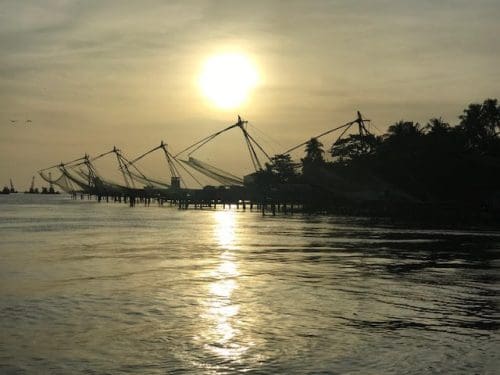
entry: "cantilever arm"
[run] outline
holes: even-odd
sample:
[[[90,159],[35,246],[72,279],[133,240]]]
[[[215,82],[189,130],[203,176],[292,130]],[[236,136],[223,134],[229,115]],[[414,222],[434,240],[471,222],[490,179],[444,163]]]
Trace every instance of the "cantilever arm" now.
[[[62,163],[63,164],[65,165],[74,163],[78,161],[86,159],[84,158],[86,157],[82,157],[78,158],[68,162],[62,162],[57,164],[50,167],[49,167],[39,170],[39,172],[42,172],[51,169],[59,167]]]
[[[189,153],[191,154],[195,151],[201,147],[206,143],[212,139],[225,132],[237,126],[240,126],[240,122],[234,124],[229,126],[226,128],[204,138],[189,146],[176,154],[174,157],[176,157],[187,151],[193,149],[191,148],[196,148]]]
[[[337,127],[329,130],[322,133],[317,136],[311,138],[319,138],[331,133],[342,128],[351,126],[353,124],[357,122],[357,120],[353,120],[355,121],[352,121]],[[304,142],[303,142],[285,151],[283,154],[287,154],[305,145],[309,142],[309,140]]]
[[[138,161],[146,156],[151,153],[161,148],[163,148],[164,144],[163,143],[159,145],[137,157],[130,161],[129,160],[129,164],[132,164]]]

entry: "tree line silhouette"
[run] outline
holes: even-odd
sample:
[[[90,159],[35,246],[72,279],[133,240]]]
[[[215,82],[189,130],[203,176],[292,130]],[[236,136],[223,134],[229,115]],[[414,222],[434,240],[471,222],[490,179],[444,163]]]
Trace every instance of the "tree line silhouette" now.
[[[497,99],[487,99],[481,104],[470,104],[459,117],[459,123],[452,126],[441,118],[432,118],[424,125],[411,121],[402,120],[389,126],[384,135],[364,134],[353,134],[338,140],[326,150],[318,139],[312,138],[305,146],[305,156],[296,164],[288,154],[275,155],[266,165],[264,170],[256,173],[253,185],[255,193],[262,199],[298,202],[313,210],[340,207],[351,208],[370,207],[374,209],[394,210],[389,206],[398,204],[405,208],[419,206],[460,208],[466,211],[489,210],[498,212],[500,207],[500,106]],[[325,159],[326,151],[331,155],[331,162]]]

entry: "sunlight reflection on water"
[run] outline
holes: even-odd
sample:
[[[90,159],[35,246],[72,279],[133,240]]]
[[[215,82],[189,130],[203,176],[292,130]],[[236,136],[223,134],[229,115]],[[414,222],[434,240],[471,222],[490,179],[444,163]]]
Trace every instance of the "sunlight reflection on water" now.
[[[239,319],[238,315],[240,307],[233,302],[232,295],[239,286],[238,281],[239,272],[234,251],[236,239],[235,229],[236,223],[236,216],[234,211],[220,211],[214,213],[213,217],[215,221],[214,234],[220,249],[219,262],[217,266],[210,271],[210,276],[213,280],[208,286],[208,300],[205,304],[205,309],[200,316],[209,322],[207,331],[202,333],[205,348],[223,359],[237,360],[248,348],[242,345],[239,330],[235,329],[233,323]]]
[[[214,233],[220,247],[225,250],[230,250],[233,248],[235,241],[235,236],[236,216],[235,211],[229,210],[227,211],[216,211],[213,215],[216,223]]]

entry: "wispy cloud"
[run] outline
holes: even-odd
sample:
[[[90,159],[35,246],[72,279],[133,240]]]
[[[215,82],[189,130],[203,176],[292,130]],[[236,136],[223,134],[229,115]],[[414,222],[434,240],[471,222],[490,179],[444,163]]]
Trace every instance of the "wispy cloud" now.
[[[402,0],[235,1],[217,0],[195,1],[65,1],[7,1],[0,1],[0,123],[12,116],[28,116],[44,130],[21,133],[14,127],[3,126],[0,141],[1,159],[18,157],[5,151],[7,139],[24,139],[35,153],[38,147],[46,149],[47,138],[62,140],[56,154],[68,153],[70,140],[78,137],[82,151],[95,146],[96,138],[106,142],[118,139],[137,147],[166,133],[175,134],[177,143],[184,144],[233,114],[214,112],[204,105],[195,86],[196,75],[202,60],[208,54],[227,48],[244,50],[255,58],[263,77],[263,85],[254,94],[251,103],[243,109],[256,119],[265,121],[270,133],[285,133],[291,140],[304,138],[324,127],[324,121],[340,122],[352,115],[352,111],[363,105],[382,128],[403,112],[420,121],[442,108],[444,117],[454,116],[470,101],[498,95],[500,49],[498,45],[500,5],[496,0],[467,1],[463,0],[424,1]],[[24,165],[25,171],[35,166]]]

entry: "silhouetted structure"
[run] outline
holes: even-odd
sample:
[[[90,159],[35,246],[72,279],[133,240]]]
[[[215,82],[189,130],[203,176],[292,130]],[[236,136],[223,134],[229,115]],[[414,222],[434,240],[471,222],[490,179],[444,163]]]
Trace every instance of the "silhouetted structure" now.
[[[10,191],[8,192],[13,193],[17,193],[17,190],[16,190],[12,181],[12,179],[10,179]]]
[[[459,124],[451,126],[439,118],[432,119],[424,126],[414,122],[403,120],[389,126],[386,134],[376,136],[368,130],[369,121],[358,112],[355,120],[322,133],[280,154],[270,157],[245,127],[247,123],[239,117],[236,123],[197,142],[175,155],[171,154],[164,143],[130,161],[115,147],[110,151],[92,158],[87,155],[67,163],[62,163],[40,171],[40,175],[46,180],[75,195],[95,195],[99,199],[112,197],[115,201],[128,200],[132,206],[137,201],[149,202],[154,198],[161,204],[167,200],[184,208],[190,205],[214,207],[218,204],[255,205],[275,211],[303,210],[365,215],[414,216],[438,215],[455,220],[468,216],[498,218],[500,207],[500,108],[496,99],[487,99],[481,104],[470,104],[461,115]],[[242,178],[193,157],[195,152],[221,134],[235,128],[242,131],[255,172]],[[171,176],[170,184],[147,177],[137,166],[135,162],[159,149],[165,154]],[[95,160],[110,154],[115,155],[125,184],[112,183],[99,175],[93,164]],[[201,189],[188,189],[180,172],[188,174],[197,181],[192,171],[205,175],[218,183],[222,187],[206,186]],[[320,138],[339,130],[340,134],[328,150],[332,160],[327,162]],[[292,160],[289,153],[301,147],[305,147],[305,155],[299,163]],[[59,170],[61,176],[54,180],[44,172],[53,169]],[[346,135],[352,127],[357,127],[357,133]],[[263,164],[257,154],[262,155],[268,160]]]

